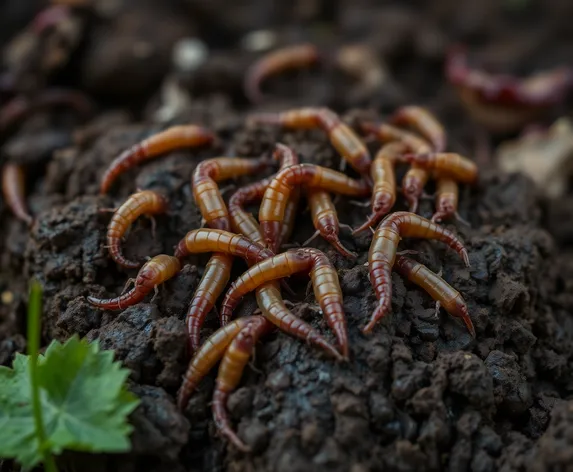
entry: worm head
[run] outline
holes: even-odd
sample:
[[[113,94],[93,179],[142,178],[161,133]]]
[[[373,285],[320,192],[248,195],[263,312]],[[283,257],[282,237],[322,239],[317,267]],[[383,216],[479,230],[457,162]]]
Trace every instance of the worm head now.
[[[246,354],[250,354],[250,352],[254,344],[253,330],[248,328],[250,327],[248,326],[239,333],[235,339],[237,345],[240,350]]]
[[[297,263],[303,264],[304,263],[310,263],[312,260],[312,255],[313,253],[312,248],[301,248],[292,251],[293,257]]]
[[[333,225],[328,225],[321,229],[321,236],[338,250],[343,256],[351,258],[355,258],[358,256],[356,254],[346,248],[341,242],[339,236],[339,228]]]
[[[448,311],[451,315],[462,319],[471,335],[475,338],[476,334],[472,321],[469,315],[467,306],[461,296],[457,296],[453,302],[453,306],[448,309]]]
[[[414,181],[408,181],[403,187],[403,193],[405,197],[409,204],[410,210],[411,212],[415,212],[417,210],[418,202],[419,198],[423,191],[422,187],[418,182]]]
[[[439,212],[446,215],[450,215],[455,214],[456,210],[456,209],[453,202],[449,200],[442,201],[438,209]]]
[[[135,285],[139,286],[145,284],[146,280],[147,281],[153,280],[156,274],[156,272],[153,267],[149,267],[149,262],[142,267],[138,273],[136,278]]]
[[[388,213],[392,207],[394,203],[393,198],[389,194],[385,193],[376,195],[375,199],[372,205],[373,214],[374,213],[378,215],[382,215]]]
[[[169,203],[166,196],[162,194],[156,193],[156,199],[157,197],[156,205],[158,210],[158,214],[160,212],[166,212],[168,209]]]
[[[324,226],[320,229],[320,233],[323,238],[330,242],[335,239],[338,239],[338,231],[336,227],[333,225],[329,224]]]

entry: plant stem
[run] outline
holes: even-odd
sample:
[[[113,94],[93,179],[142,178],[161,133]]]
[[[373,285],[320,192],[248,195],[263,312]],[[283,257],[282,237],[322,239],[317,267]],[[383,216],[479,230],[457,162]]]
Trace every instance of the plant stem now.
[[[47,472],[57,472],[58,470],[53,457],[45,448],[46,442],[46,435],[42,415],[40,397],[40,393],[37,375],[37,362],[39,350],[41,326],[41,307],[42,287],[37,281],[33,281],[31,285],[30,291],[27,322],[28,326],[27,335],[28,354],[30,358],[29,366],[30,371],[31,394],[33,411],[37,436],[39,444],[39,448],[43,456],[44,466]]]

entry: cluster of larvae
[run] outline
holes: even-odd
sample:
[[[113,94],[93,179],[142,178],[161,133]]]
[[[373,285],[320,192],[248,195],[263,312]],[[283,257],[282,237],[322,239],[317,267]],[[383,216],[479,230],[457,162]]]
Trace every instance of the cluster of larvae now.
[[[153,289],[179,272],[184,258],[191,253],[212,253],[187,311],[188,350],[192,357],[177,399],[182,410],[201,379],[221,360],[212,405],[217,430],[242,451],[250,450],[230,428],[225,406],[228,395],[238,384],[258,338],[277,328],[325,351],[336,360],[348,359],[349,350],[342,296],[336,271],[324,253],[309,246],[277,253],[290,240],[300,197],[306,197],[316,231],[315,236],[321,236],[346,258],[357,257],[340,242],[339,231],[348,226],[340,223],[330,194],[344,195],[354,198],[370,197],[371,213],[363,224],[353,230],[353,234],[375,227],[368,258],[370,278],[378,303],[363,331],[368,334],[391,307],[391,273],[393,269],[429,293],[450,315],[461,318],[472,336],[476,334],[462,296],[429,268],[396,252],[401,237],[437,239],[451,247],[469,265],[468,253],[456,236],[436,223],[458,216],[458,185],[475,183],[478,170],[473,162],[457,154],[446,152],[446,133],[437,119],[424,108],[410,106],[401,108],[384,123],[361,122],[357,129],[367,137],[374,137],[382,144],[373,161],[361,138],[330,109],[314,108],[252,115],[248,121],[254,126],[267,125],[295,129],[322,129],[343,158],[361,177],[355,180],[335,170],[299,162],[294,150],[277,143],[273,159],[221,157],[200,162],[191,178],[194,197],[208,228],[191,230],[178,245],[173,255],[157,255],[142,266],[131,290],[113,299],[88,298],[92,304],[105,309],[120,310],[142,301]],[[560,103],[573,86],[573,74],[569,68],[559,68],[520,79],[507,75],[492,74],[469,66],[464,47],[453,47],[446,58],[445,76],[458,90],[463,103],[472,117],[494,132],[516,131],[552,105]],[[215,137],[210,131],[197,125],[172,127],[123,152],[111,165],[101,181],[101,192],[106,194],[119,174],[144,161],[175,149],[210,145]],[[268,77],[326,62],[328,56],[311,44],[299,44],[272,51],[255,62],[245,74],[245,94],[254,104],[263,100],[261,85]],[[142,265],[123,256],[120,243],[128,228],[139,216],[166,213],[169,204],[165,196],[147,189],[133,194],[115,211],[106,234],[110,257],[124,268],[135,269]],[[64,105],[87,117],[91,112],[91,102],[79,92],[63,89],[46,89],[31,99],[18,94],[0,108],[0,135],[4,135],[34,111]],[[313,284],[315,297],[336,339],[336,346],[289,310],[280,289],[290,290],[283,279],[297,272],[308,273]],[[5,202],[15,216],[29,225],[34,223],[25,203],[25,169],[18,163],[6,163],[2,168],[2,191]],[[231,285],[223,299],[219,312],[221,328],[201,344],[200,329],[229,282],[233,258],[242,257],[250,268]],[[275,175],[238,189],[225,203],[217,183],[237,176],[256,174],[277,163],[280,167]],[[415,214],[425,186],[431,177],[436,180],[435,212],[430,221]],[[231,320],[235,308],[243,296],[254,290],[261,314]],[[395,168],[399,164],[410,165],[400,185],[410,211],[390,213],[397,199]],[[261,201],[258,221],[244,207]],[[368,73],[357,61],[347,72],[358,76]]]
[[[389,124],[363,124],[361,129],[376,136],[385,143],[373,162],[361,138],[330,109],[300,109],[274,115],[266,114],[253,115],[249,120],[252,126],[275,124],[290,128],[321,128],[328,134],[331,144],[361,177],[355,180],[340,171],[300,162],[294,150],[278,142],[272,158],[219,157],[205,160],[198,164],[191,179],[193,195],[207,227],[190,230],[178,244],[173,255],[156,255],[141,267],[131,290],[115,298],[103,299],[88,297],[89,302],[103,309],[120,310],[139,302],[159,285],[177,274],[181,269],[183,260],[190,254],[212,253],[187,311],[188,348],[192,357],[178,396],[179,408],[184,409],[196,385],[216,363],[221,360],[212,404],[215,421],[220,432],[242,451],[250,450],[231,429],[225,406],[227,397],[237,386],[257,340],[275,327],[324,351],[338,361],[349,359],[349,347],[342,294],[336,270],[323,252],[309,246],[279,252],[292,233],[300,195],[306,196],[317,232],[345,257],[355,257],[339,240],[340,225],[330,194],[338,194],[356,198],[371,196],[372,214],[357,231],[373,226],[390,211],[396,199],[394,168],[397,163],[411,164],[411,171],[404,177],[413,184],[403,186],[411,205],[415,206],[426,182],[433,172],[440,181],[448,181],[451,192],[438,194],[435,220],[455,215],[458,183],[471,183],[477,179],[477,169],[471,161],[456,154],[443,152],[445,138],[441,126],[429,112],[417,107],[406,107],[395,113],[394,124],[414,125],[427,140]],[[458,238],[445,228],[412,212],[395,212],[386,216],[374,232],[368,259],[370,279],[379,303],[363,331],[368,334],[391,307],[391,270],[395,270],[428,292],[451,315],[462,319],[471,333],[475,333],[466,305],[460,294],[440,277],[418,262],[396,253],[401,237],[425,238],[442,241],[459,254],[465,264],[469,265],[468,253]],[[195,125],[173,127],[151,137],[127,150],[111,163],[101,182],[101,193],[107,193],[118,175],[144,161],[177,148],[209,145],[216,138],[209,130]],[[150,189],[132,194],[115,212],[108,227],[107,244],[111,258],[122,267],[137,268],[141,263],[128,260],[121,252],[121,240],[132,223],[141,215],[152,215],[166,212],[168,204],[164,196]],[[281,286],[290,290],[284,279],[296,273],[307,273],[311,278],[315,296],[324,317],[337,340],[333,346],[322,334],[291,312],[282,297]],[[243,258],[250,268],[229,286],[219,307],[220,329],[201,344],[200,333],[204,320],[228,285],[234,257]],[[219,182],[238,176],[256,174],[276,163],[280,169],[272,176],[238,189],[225,203],[218,186]],[[260,314],[232,320],[234,310],[245,295],[255,291]],[[258,221],[244,209],[246,205],[261,200]]]

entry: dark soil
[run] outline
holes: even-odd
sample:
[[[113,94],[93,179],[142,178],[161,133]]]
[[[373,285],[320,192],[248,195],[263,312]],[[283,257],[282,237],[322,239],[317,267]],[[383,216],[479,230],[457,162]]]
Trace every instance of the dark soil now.
[[[319,239],[314,244],[326,252],[339,271],[349,329],[351,361],[336,365],[317,350],[278,332],[266,338],[257,348],[256,359],[227,405],[236,428],[255,453],[244,456],[216,436],[209,404],[215,372],[192,398],[183,416],[173,402],[186,366],[184,315],[207,258],[197,257],[161,289],[158,298],[117,313],[96,310],[85,301],[86,294],[118,294],[133,273],[119,269],[108,257],[104,239],[109,215],[97,210],[117,205],[138,188],[159,190],[169,196],[169,215],[159,217],[155,239],[146,220],[136,224],[122,247],[129,259],[168,253],[186,232],[202,224],[189,187],[189,177],[199,160],[232,152],[242,156],[259,156],[279,140],[294,147],[303,161],[337,168],[340,159],[321,132],[289,132],[244,126],[244,115],[251,110],[241,91],[242,74],[255,55],[240,48],[241,38],[251,29],[276,29],[280,44],[312,39],[330,52],[353,41],[367,42],[386,63],[389,75],[382,88],[364,91],[355,80],[327,66],[268,81],[265,110],[326,103],[351,120],[362,113],[383,117],[402,104],[417,103],[434,110],[448,128],[451,150],[472,156],[484,149],[480,137],[442,76],[444,48],[456,40],[470,44],[475,57],[499,71],[521,73],[571,62],[573,4],[568,0],[394,2],[380,6],[375,0],[269,2],[187,1],[155,2],[92,0],[92,10],[81,12],[82,32],[64,67],[50,72],[30,64],[17,70],[34,78],[17,84],[71,85],[93,96],[99,108],[98,116],[84,125],[69,111],[36,114],[2,142],[2,158],[28,165],[28,203],[37,220],[30,231],[12,216],[2,201],[0,236],[0,364],[9,365],[15,352],[24,352],[26,289],[32,276],[44,284],[44,343],[77,333],[112,349],[132,372],[130,387],[143,402],[133,415],[133,453],[119,456],[70,456],[77,470],[112,471],[408,471],[573,471],[573,258],[572,243],[573,194],[560,202],[541,201],[533,184],[521,175],[500,175],[485,152],[479,185],[462,193],[460,213],[472,226],[447,224],[466,243],[472,264],[469,270],[443,244],[406,240],[401,247],[418,251],[417,259],[438,272],[465,296],[478,335],[474,341],[460,322],[442,313],[437,318],[430,297],[395,274],[392,311],[368,337],[359,332],[376,304],[365,264],[371,237],[368,233],[354,239],[343,232],[343,243],[360,254],[357,261],[345,260]],[[193,122],[212,128],[220,138],[213,149],[176,151],[131,171],[118,181],[109,197],[98,196],[98,182],[105,168],[123,149],[172,124]],[[201,37],[210,48],[208,59],[195,73],[177,71],[171,64],[172,46],[181,37]],[[0,4],[0,40],[6,40],[25,26],[40,5],[12,0]],[[176,79],[189,98],[166,123],[154,118],[164,99],[159,86],[166,75]],[[330,336],[302,279],[295,312]],[[340,220],[356,227],[367,213],[340,199],[338,206]],[[293,240],[301,244],[314,232],[308,215],[300,212]],[[249,298],[235,316],[251,314],[255,307]],[[207,322],[203,337],[218,327],[213,315]],[[428,200],[420,208],[424,217],[433,214]],[[572,110],[567,103],[555,115]],[[237,261],[236,275],[245,268]]]

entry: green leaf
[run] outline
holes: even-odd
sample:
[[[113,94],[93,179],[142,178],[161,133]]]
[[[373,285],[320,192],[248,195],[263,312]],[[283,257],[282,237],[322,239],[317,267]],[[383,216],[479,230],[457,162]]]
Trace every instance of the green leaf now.
[[[30,466],[39,462],[42,457],[39,447],[39,442],[37,437],[30,396],[31,389],[28,371],[28,357],[17,353],[13,365],[13,370],[6,367],[0,367],[0,458],[16,458],[24,465]]]
[[[135,409],[139,402],[135,396],[126,390],[124,384],[130,372],[118,363],[113,361],[113,351],[101,351],[97,342],[91,344],[74,336],[64,344],[54,341],[48,347],[44,356],[39,356],[37,374],[41,397],[42,414],[46,439],[44,447],[47,451],[56,454],[65,449],[94,452],[123,452],[131,449],[128,436],[132,429],[125,419]],[[31,405],[31,389],[29,379],[29,357],[18,354],[11,369],[0,367],[0,457],[16,458],[24,467],[32,467],[41,460],[42,452],[35,431]]]

